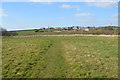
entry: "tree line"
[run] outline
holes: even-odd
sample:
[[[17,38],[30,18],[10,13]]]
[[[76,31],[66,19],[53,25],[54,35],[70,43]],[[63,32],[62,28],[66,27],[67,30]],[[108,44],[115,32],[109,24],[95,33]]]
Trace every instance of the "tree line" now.
[[[0,28],[0,33],[1,35],[0,36],[14,36],[19,35],[15,32],[7,31],[6,29],[2,28]]]
[[[67,33],[67,31],[61,31],[61,34],[65,32],[65,33],[69,34],[73,34],[71,33],[76,34],[89,34],[98,35],[102,34],[109,35],[120,35],[120,28],[115,26],[108,26],[104,27],[95,27],[94,29],[87,31],[81,30],[77,31],[76,29],[76,31],[72,31]],[[13,36],[20,35],[16,32],[18,31],[6,31],[8,30],[0,27],[0,36]],[[39,29],[41,30],[37,29],[34,29],[35,32],[40,32],[45,33],[43,32],[48,32],[49,35],[50,30],[45,30],[41,29],[43,30]],[[54,31],[50,31],[54,34],[55,34],[54,30],[58,30],[58,31],[61,29],[51,29]],[[93,27],[88,27],[88,29],[91,29]],[[32,34],[32,33],[31,32],[31,34]]]

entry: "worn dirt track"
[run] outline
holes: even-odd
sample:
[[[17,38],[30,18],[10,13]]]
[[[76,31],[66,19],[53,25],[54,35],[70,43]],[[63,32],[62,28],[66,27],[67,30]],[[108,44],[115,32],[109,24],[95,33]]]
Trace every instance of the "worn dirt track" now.
[[[61,34],[59,35],[27,35],[15,36],[13,37],[31,37],[44,36],[91,36],[104,37],[118,37],[118,35],[98,35],[86,34],[63,34],[65,35]]]

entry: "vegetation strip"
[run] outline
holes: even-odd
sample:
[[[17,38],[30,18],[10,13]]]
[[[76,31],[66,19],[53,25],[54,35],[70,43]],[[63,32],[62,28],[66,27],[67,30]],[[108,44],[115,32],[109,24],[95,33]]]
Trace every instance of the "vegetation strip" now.
[[[92,36],[105,37],[118,37],[120,35],[86,35],[82,34],[84,35],[80,34],[72,34],[70,35],[32,35],[20,36],[12,36],[15,37],[33,37],[46,36]]]

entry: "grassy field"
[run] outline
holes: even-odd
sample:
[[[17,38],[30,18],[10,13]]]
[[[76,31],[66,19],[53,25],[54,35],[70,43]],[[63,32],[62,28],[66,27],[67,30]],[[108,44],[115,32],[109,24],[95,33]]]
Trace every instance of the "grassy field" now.
[[[14,78],[12,77],[21,78],[21,77],[28,78],[117,78],[118,76],[118,41],[117,37],[94,37],[82,36],[76,37],[70,36],[52,37],[48,36],[50,37],[13,37],[3,37],[3,50],[2,54],[3,62],[3,69],[2,67],[3,73],[3,77],[8,78]]]

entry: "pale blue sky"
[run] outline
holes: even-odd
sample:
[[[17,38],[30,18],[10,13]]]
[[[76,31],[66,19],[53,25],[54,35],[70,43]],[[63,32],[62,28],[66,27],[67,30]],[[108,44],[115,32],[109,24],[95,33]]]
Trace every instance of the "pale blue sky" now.
[[[51,26],[56,27],[66,27],[75,25],[76,26],[100,26],[113,25],[117,26],[118,25],[117,20],[117,15],[118,11],[117,4],[112,2],[101,2],[97,3],[93,2],[48,2],[45,3],[41,2],[3,2],[2,5],[2,7],[0,8],[2,12],[2,15],[0,16],[2,19],[2,27],[6,28],[8,30],[28,29],[34,28],[38,28]]]

